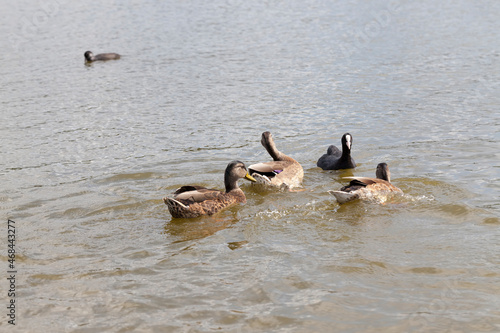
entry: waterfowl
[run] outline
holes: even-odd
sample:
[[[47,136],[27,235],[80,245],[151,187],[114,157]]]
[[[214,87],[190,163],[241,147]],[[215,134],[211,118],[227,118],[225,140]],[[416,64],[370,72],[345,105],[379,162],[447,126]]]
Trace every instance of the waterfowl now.
[[[100,61],[111,60],[120,59],[120,55],[116,53],[104,53],[95,55],[90,51],[85,51],[84,55],[86,62]]]
[[[332,145],[327,149],[327,153],[321,156],[317,162],[317,166],[322,168],[324,170],[329,170],[350,169],[355,168],[356,164],[351,156],[351,150],[353,141],[352,137],[349,133],[345,133],[342,137],[341,141],[342,143],[342,152],[336,146]]]
[[[293,158],[286,155],[277,149],[272,136],[270,132],[267,131],[263,133],[262,132],[261,143],[273,159],[273,161],[254,164],[249,166],[249,173],[256,179],[257,183],[278,187],[285,189],[289,189],[300,186],[304,175],[302,166]]]
[[[202,186],[192,185],[182,186],[173,193],[173,198],[166,197],[162,199],[168,207],[169,211],[173,217],[180,218],[191,218],[206,215],[212,215],[236,203],[246,203],[246,198],[244,192],[238,187],[238,180],[244,178],[254,182],[256,181],[248,172],[243,162],[239,161],[232,161],[226,168],[224,175],[225,192],[214,189],[208,189]]]
[[[347,177],[344,179],[352,179],[348,185],[343,187],[338,191],[327,191],[331,194],[334,195],[340,204],[348,202],[357,199],[375,199],[382,202],[386,200],[388,195],[395,194],[403,194],[402,190],[398,188],[390,183],[390,172],[386,163],[378,163],[376,173],[376,178],[362,177]]]

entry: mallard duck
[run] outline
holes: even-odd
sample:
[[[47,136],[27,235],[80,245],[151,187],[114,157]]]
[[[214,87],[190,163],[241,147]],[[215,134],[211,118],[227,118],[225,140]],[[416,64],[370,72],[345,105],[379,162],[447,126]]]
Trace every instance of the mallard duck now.
[[[403,194],[403,191],[390,183],[390,172],[386,163],[381,163],[377,165],[376,178],[362,177],[347,177],[344,179],[352,179],[348,185],[343,187],[338,191],[327,191],[331,194],[334,195],[340,204],[357,199],[377,199],[382,202],[387,199],[387,195],[394,194]]]
[[[317,162],[317,166],[322,168],[324,170],[329,170],[350,169],[355,168],[356,164],[351,156],[351,150],[353,141],[352,137],[349,133],[345,133],[342,137],[341,141],[342,143],[342,152],[336,146],[332,145],[327,149],[327,153],[321,156]]]
[[[300,186],[304,175],[302,166],[294,159],[284,154],[277,149],[270,132],[267,131],[263,133],[262,132],[261,143],[273,159],[273,161],[260,163],[249,166],[249,173],[256,179],[257,183],[288,189]]]
[[[243,162],[239,161],[232,161],[226,168],[224,175],[225,192],[213,189],[208,189],[202,186],[192,185],[182,186],[173,193],[173,198],[166,197],[162,199],[168,207],[169,211],[173,217],[180,218],[191,218],[206,215],[212,215],[236,203],[246,203],[246,198],[244,192],[238,187],[238,180],[244,178],[254,182],[256,181],[248,172]]]
[[[120,55],[116,53],[104,53],[95,55],[90,51],[85,51],[84,55],[86,62],[100,61],[111,60],[120,59]]]

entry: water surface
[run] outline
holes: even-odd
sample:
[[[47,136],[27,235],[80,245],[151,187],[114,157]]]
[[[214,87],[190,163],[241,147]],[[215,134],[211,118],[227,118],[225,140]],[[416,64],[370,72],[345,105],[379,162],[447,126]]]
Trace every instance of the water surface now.
[[[26,332],[48,330],[63,332],[127,331],[144,332],[327,332],[426,331],[497,332],[500,328],[500,206],[499,202],[500,80],[500,4],[494,1],[422,2],[298,1],[254,4],[236,1],[197,2],[107,1],[101,3],[54,1],[42,5],[28,0],[3,5],[0,76],[1,132],[0,170],[2,219],[17,221],[17,330]],[[270,159],[260,144],[260,134],[271,130],[279,149],[300,161],[305,171],[303,192],[286,193],[263,189],[241,181],[248,202],[214,216],[188,220],[172,219],[160,198],[189,183],[222,189],[225,165],[236,158],[249,164]],[[343,176],[373,176],[378,162],[388,162],[394,182],[406,195],[385,205],[357,201],[340,207],[327,191],[344,186]],[[353,155],[359,167],[350,171],[322,171],[315,164],[330,144],[338,145],[344,132],[354,135]],[[84,51],[121,53],[122,60],[84,65]],[[5,317],[0,326],[9,327]]]

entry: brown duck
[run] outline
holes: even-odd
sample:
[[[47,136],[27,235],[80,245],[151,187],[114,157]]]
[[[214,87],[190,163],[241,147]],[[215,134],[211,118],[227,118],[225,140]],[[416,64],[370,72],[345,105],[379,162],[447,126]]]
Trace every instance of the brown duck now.
[[[300,186],[304,175],[302,166],[294,159],[277,150],[271,133],[267,131],[263,133],[262,132],[261,143],[273,159],[273,161],[260,163],[248,166],[250,174],[256,179],[257,183],[283,188],[289,189]]]
[[[386,163],[381,163],[377,165],[376,176],[378,178],[360,177],[347,177],[344,179],[352,179],[348,185],[343,187],[338,191],[327,191],[331,194],[334,195],[340,204],[348,202],[357,199],[374,199],[380,202],[385,202],[387,199],[387,195],[394,194],[403,194],[402,190],[398,188],[390,183],[390,172]]]
[[[244,192],[238,187],[238,180],[242,178],[255,182],[255,179],[249,175],[244,163],[239,161],[234,161],[229,163],[225,171],[224,177],[225,187],[225,192],[213,189],[208,189],[202,186],[192,185],[182,186],[173,193],[173,198],[166,197],[162,199],[168,207],[169,211],[174,218],[191,218],[206,215],[212,215],[236,203],[246,203],[246,198]]]

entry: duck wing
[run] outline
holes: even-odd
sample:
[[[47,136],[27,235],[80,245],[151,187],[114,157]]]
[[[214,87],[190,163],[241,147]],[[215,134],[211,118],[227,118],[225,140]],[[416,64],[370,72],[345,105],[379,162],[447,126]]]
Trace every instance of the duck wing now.
[[[188,186],[183,186],[174,192],[174,199],[175,199],[184,203],[187,204],[198,202],[202,202],[208,200],[214,200],[221,196],[222,192],[218,190],[214,189],[210,189],[200,186],[186,185]]]
[[[183,186],[177,189],[173,194],[176,195],[184,192],[193,191],[199,190],[206,189],[206,187],[195,185],[185,185],[187,186]]]
[[[178,218],[191,218],[206,215],[212,215],[219,212],[221,210],[238,202],[246,202],[244,194],[234,193],[224,193],[220,191],[203,188],[193,191],[182,192],[173,198],[166,197],[162,199],[167,206],[172,216]]]
[[[279,161],[270,161],[272,162],[267,162],[259,163],[252,165],[248,167],[250,175],[254,174],[255,173],[269,177],[273,177],[284,171],[285,167],[290,164],[289,162]]]
[[[346,186],[341,189],[341,191],[345,191],[350,192],[357,190],[361,188],[366,188],[370,191],[375,193],[378,192],[398,192],[403,193],[400,189],[393,185],[389,182],[385,180],[377,178],[363,177],[346,177],[343,179],[351,179],[350,183]]]
[[[349,185],[353,185],[366,186],[374,184],[380,182],[380,181],[388,183],[384,180],[375,178],[365,177],[345,177],[342,179],[351,179],[351,181]]]

